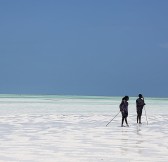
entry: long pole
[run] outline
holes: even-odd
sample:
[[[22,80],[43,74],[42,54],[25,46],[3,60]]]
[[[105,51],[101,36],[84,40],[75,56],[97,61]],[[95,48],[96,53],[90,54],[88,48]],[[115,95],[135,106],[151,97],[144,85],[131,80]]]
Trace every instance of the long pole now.
[[[146,113],[145,106],[144,107],[145,113],[147,125],[148,125],[148,122]]]
[[[110,123],[120,112],[119,110],[118,114],[117,114],[108,122],[106,126],[108,126],[109,123],[110,125]]]

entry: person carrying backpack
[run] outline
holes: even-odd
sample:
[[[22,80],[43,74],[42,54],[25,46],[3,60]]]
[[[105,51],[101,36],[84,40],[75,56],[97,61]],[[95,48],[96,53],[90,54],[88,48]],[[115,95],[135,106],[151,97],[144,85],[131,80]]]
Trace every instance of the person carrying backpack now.
[[[121,127],[125,126],[123,124],[125,119],[126,126],[127,125],[129,127],[127,120],[128,114],[128,104],[129,96],[125,96],[124,98],[123,96],[121,103],[119,107],[120,107],[120,111],[122,115],[122,118]]]
[[[141,124],[141,121],[142,111],[145,104],[144,101],[144,96],[143,98],[142,94],[137,95],[140,97],[136,100],[136,104],[137,118],[137,123]]]

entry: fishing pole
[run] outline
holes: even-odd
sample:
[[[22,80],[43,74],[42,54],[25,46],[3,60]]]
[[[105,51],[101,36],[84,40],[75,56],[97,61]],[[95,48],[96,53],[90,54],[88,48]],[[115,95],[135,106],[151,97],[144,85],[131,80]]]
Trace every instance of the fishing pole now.
[[[144,107],[145,113],[147,125],[148,125],[148,122],[146,113],[145,106]]]
[[[119,111],[106,125],[107,127],[109,123],[110,125],[110,122],[121,112]]]

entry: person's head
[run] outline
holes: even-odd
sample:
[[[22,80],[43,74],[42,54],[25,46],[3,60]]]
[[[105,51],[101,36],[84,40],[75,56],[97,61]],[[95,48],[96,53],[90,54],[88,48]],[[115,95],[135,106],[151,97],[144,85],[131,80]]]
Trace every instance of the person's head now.
[[[128,101],[129,100],[129,96],[125,96],[125,98],[124,96],[122,100],[124,100]]]
[[[140,97],[138,98],[143,98],[142,94],[137,95]]]

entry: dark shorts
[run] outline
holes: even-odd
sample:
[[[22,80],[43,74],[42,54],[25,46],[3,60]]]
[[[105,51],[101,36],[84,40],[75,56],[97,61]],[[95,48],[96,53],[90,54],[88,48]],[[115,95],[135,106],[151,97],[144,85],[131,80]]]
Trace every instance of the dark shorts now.
[[[122,112],[122,117],[124,118],[128,117],[128,112]]]
[[[138,109],[140,110],[137,110],[137,115],[140,116],[142,115],[142,109]]]

